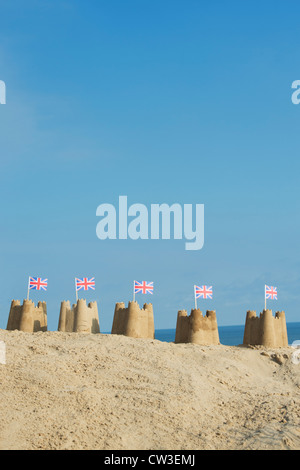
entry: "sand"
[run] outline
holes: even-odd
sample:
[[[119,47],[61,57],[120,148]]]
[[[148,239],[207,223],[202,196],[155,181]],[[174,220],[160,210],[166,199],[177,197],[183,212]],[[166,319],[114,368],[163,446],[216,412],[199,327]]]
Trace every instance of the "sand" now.
[[[128,450],[265,449],[300,449],[300,364],[294,364],[291,358],[294,351],[292,347],[276,350],[259,347],[205,346],[167,343],[156,340],[143,340],[114,335],[49,332],[34,333],[0,330],[0,339],[6,343],[6,365],[0,364],[0,450],[81,449]]]

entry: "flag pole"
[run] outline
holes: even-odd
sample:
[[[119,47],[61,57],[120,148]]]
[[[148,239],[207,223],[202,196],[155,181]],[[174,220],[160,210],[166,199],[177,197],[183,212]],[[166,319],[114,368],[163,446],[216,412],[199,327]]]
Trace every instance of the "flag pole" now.
[[[27,296],[27,300],[29,300],[29,292],[30,288],[29,290],[30,280],[30,276],[28,279],[28,287]]]
[[[194,284],[194,293],[195,307],[196,311],[197,310],[197,306],[196,291],[196,287]]]
[[[265,286],[265,311],[266,309],[266,284]]]
[[[133,283],[133,300],[135,303],[135,280]]]
[[[78,296],[76,282],[76,278],[74,279],[75,285],[76,299],[76,304],[78,301]]]

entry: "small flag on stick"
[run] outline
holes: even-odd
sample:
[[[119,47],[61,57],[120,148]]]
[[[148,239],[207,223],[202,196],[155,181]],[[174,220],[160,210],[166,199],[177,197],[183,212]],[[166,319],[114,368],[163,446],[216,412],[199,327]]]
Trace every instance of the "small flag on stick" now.
[[[265,285],[265,311],[266,309],[266,300],[269,299],[273,300],[277,300],[277,287],[271,286],[269,286]]]
[[[149,294],[153,294],[153,282],[143,281],[134,281],[133,298],[134,302],[135,300],[135,293]]]
[[[95,279],[94,277],[90,278],[85,277],[83,278],[75,278],[76,299],[78,302],[78,296],[77,292],[80,290],[86,290],[84,291],[91,290],[89,289],[95,290]]]
[[[29,277],[28,285],[27,300],[29,300],[29,290],[42,290],[46,291],[47,289],[48,279],[43,279],[40,277]]]
[[[194,288],[195,302],[195,309],[197,309],[197,299],[199,298],[208,299],[212,299],[213,294],[212,287],[213,286],[196,286],[195,284]]]

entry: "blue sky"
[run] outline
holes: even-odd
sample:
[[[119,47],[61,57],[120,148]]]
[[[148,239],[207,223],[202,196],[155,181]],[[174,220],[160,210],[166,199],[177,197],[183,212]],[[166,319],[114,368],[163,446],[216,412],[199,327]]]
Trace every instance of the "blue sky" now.
[[[214,286],[214,299],[198,303],[202,310],[215,309],[219,325],[244,324],[247,309],[263,309],[265,284],[278,286],[278,300],[268,304],[274,310],[285,310],[288,321],[300,321],[299,195],[300,106],[291,103],[291,83],[300,78],[299,62],[299,3],[295,1],[189,1],[53,0],[0,0],[0,80],[6,81],[7,105],[0,105],[0,190],[1,202],[0,263],[0,327],[5,329],[11,300],[26,298],[28,275],[49,278],[47,293],[31,293],[32,300],[47,300],[49,330],[57,330],[61,300],[75,300],[74,276],[96,276],[96,291],[86,293],[87,300],[98,300],[101,331],[111,330],[115,302],[131,300],[133,279],[154,281],[154,296],[136,296],[139,303],[153,301],[156,328],[175,328],[178,309],[193,308],[193,284]],[[96,207],[102,203],[117,204],[119,195],[127,195],[129,203],[205,204],[205,244],[201,251],[184,251],[184,241],[150,240],[99,240],[96,236]]]

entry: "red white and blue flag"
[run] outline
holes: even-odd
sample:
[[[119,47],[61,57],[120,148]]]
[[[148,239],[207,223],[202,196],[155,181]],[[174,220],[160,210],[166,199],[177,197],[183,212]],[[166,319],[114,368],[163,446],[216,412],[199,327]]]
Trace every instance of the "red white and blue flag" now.
[[[95,290],[95,279],[94,277],[90,278],[85,277],[83,278],[75,278],[76,290],[77,291],[84,289],[85,291],[90,289]]]
[[[269,286],[265,285],[265,299],[270,299],[275,300],[273,299],[277,300],[277,287]]]
[[[48,279],[43,279],[39,277],[29,277],[29,289],[36,290],[42,290],[46,291],[47,289]]]
[[[195,286],[195,295],[196,299],[199,298],[208,299],[212,299],[213,292],[212,290],[212,286]]]
[[[134,293],[151,294],[153,294],[153,282],[143,281],[134,281]]]

